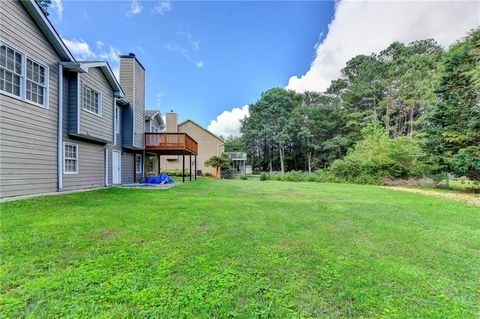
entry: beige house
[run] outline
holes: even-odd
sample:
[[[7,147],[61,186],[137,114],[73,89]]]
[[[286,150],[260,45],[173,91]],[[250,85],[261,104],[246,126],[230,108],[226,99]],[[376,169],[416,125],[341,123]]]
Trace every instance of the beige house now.
[[[178,124],[178,117],[176,113],[172,112],[165,113],[166,131],[168,133],[186,133],[198,143],[197,167],[197,171],[201,171],[202,175],[208,172],[214,175],[215,171],[214,168],[205,166],[205,162],[213,156],[216,155],[221,155],[224,151],[224,141],[220,138],[198,124],[191,120],[184,121]],[[160,165],[162,171],[173,171],[182,170],[182,156],[172,155],[167,156],[161,156]],[[147,168],[155,168],[155,161],[152,157],[151,162],[147,159]],[[187,170],[190,164],[186,164]],[[190,160],[188,156],[186,160]],[[192,161],[194,160],[192,156]]]

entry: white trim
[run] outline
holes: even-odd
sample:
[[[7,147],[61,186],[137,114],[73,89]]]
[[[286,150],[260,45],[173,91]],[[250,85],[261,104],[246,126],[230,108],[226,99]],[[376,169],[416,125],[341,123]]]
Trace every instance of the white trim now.
[[[79,149],[78,144],[66,142],[64,142],[63,145],[63,173],[67,175],[74,175],[78,174],[79,170]],[[76,171],[74,172],[66,172],[65,169],[65,145],[74,146],[76,147],[76,159],[75,157],[76,163]]]
[[[101,92],[95,89],[89,85],[84,83],[82,80],[81,83],[82,88],[80,92],[83,94],[83,86],[84,86],[91,90],[97,94],[98,94],[98,114],[90,110],[85,108],[83,105],[83,96],[81,96],[80,100],[82,104],[81,105],[82,110],[99,117],[101,118],[102,116],[102,96]]]
[[[57,185],[57,189],[60,190],[63,188],[63,176],[62,171],[63,159],[63,155],[64,151],[62,151],[63,139],[63,67],[59,62],[58,67],[58,107],[57,140],[57,178],[58,180]]]
[[[49,109],[49,99],[50,89],[49,91],[50,77],[49,68],[46,64],[39,60],[27,54],[23,51],[18,49],[13,45],[2,39],[0,43],[10,48],[20,54],[22,58],[22,74],[18,74],[13,72],[15,75],[20,76],[20,96],[15,95],[15,94],[0,90],[0,94],[16,99],[28,104],[45,109]],[[44,105],[31,101],[26,98],[27,67],[27,59],[29,59],[45,68],[45,82]],[[11,70],[6,69],[7,71],[12,72]]]

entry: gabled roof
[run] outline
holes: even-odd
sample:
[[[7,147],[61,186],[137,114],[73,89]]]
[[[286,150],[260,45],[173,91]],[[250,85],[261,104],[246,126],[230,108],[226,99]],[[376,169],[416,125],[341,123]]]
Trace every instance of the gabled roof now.
[[[64,43],[59,35],[40,7],[35,0],[22,0],[21,2],[35,22],[59,55],[62,61],[75,61],[75,59]]]
[[[61,64],[67,69],[81,73],[87,73],[89,68],[93,68],[97,67],[101,69],[106,78],[114,92],[116,97],[121,98],[125,97],[125,95],[108,62],[104,61],[80,61],[76,62],[65,62]]]
[[[161,112],[158,110],[145,110],[145,120],[148,121],[156,117],[158,118],[158,120],[162,126],[166,126],[165,125],[162,115],[161,117]]]
[[[192,120],[188,119],[182,122],[177,125],[178,127],[183,125],[189,122],[190,122],[196,126],[200,128],[204,131],[208,133],[219,140],[224,143],[224,140],[211,132],[200,125]]]

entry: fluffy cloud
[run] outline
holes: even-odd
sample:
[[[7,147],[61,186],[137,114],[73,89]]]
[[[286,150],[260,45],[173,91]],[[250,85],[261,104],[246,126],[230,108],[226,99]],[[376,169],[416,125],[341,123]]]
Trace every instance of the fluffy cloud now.
[[[217,135],[227,137],[232,135],[235,136],[239,136],[240,132],[240,120],[244,118],[249,116],[249,109],[247,104],[241,108],[234,108],[230,111],[224,111],[222,114],[218,115],[216,119],[211,121],[208,127],[208,130]]]
[[[154,10],[161,15],[164,15],[172,10],[171,3],[171,1],[170,0],[166,0],[166,1],[157,2],[154,6]]]
[[[92,58],[94,58],[96,55],[92,50],[87,42],[83,40],[78,40],[74,39],[70,40],[62,38],[63,41],[70,51],[75,57],[77,59],[82,60],[86,60]]]
[[[331,81],[339,77],[341,70],[349,59],[358,54],[368,54],[382,50],[394,41],[398,41],[407,43],[416,40],[433,38],[446,47],[462,36],[471,29],[480,24],[480,1],[394,1],[341,1],[336,4],[335,16],[329,26],[329,31],[323,42],[316,45],[316,54],[308,72],[300,77],[294,76],[290,78],[287,88],[302,92],[307,90],[316,91],[324,91],[329,85]]]
[[[142,12],[143,8],[143,7],[138,0],[131,0],[130,6],[128,12],[127,11],[127,16],[129,16],[136,15]]]
[[[96,41],[96,46],[99,52],[94,52],[93,50],[87,42],[83,40],[77,40],[75,39],[71,40],[62,38],[62,40],[76,59],[80,61],[85,60],[97,60],[99,59],[107,61],[110,65],[115,76],[119,79],[119,56],[121,53],[118,48],[117,48],[109,44],[108,50],[101,40]]]
[[[63,17],[63,5],[62,0],[53,0],[51,1],[52,7],[53,10],[54,8],[57,17],[60,21]]]

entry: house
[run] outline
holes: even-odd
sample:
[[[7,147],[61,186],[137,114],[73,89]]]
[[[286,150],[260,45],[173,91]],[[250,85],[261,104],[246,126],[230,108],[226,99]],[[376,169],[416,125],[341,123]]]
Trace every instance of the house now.
[[[15,1],[3,1],[0,16],[0,126],[0,197],[27,195],[108,186],[116,184],[136,182],[144,178],[145,141],[149,142],[149,152],[163,153],[160,133],[145,133],[145,69],[134,54],[120,55],[120,78],[118,82],[107,62],[103,61],[76,61],[35,0]],[[178,143],[170,147],[167,153],[190,154],[196,155],[196,142],[190,141],[188,150],[184,139],[184,144]],[[159,115],[150,114],[153,121],[160,121]],[[155,130],[160,124],[149,124]]]
[[[153,133],[158,132],[163,132],[165,129],[165,124],[163,119],[159,110],[145,110],[145,132]],[[154,154],[150,154],[145,157],[144,169],[146,176],[149,177],[157,176],[160,172],[159,164],[158,155]]]
[[[209,131],[193,121],[189,119],[178,124],[178,114],[172,111],[165,114],[166,130],[167,133],[185,133],[198,143],[197,170],[203,174],[207,173],[215,174],[215,168],[205,166],[205,162],[213,156],[220,155],[224,152],[224,141],[219,137]],[[162,171],[174,171],[182,169],[182,160],[177,156],[167,156],[161,158],[160,166]]]

